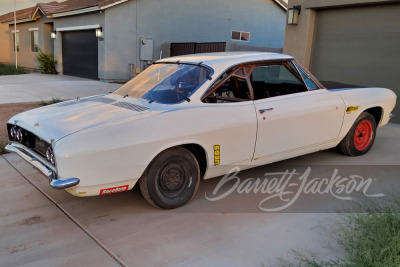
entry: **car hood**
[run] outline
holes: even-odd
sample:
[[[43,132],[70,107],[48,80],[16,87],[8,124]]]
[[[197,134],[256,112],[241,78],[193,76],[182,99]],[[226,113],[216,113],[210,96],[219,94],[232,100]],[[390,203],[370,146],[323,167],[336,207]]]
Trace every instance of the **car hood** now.
[[[17,125],[31,132],[47,142],[56,141],[66,136],[76,132],[110,122],[113,122],[130,117],[134,119],[155,115],[166,110],[167,108],[155,103],[150,104],[146,101],[141,99],[125,98],[110,93],[109,95],[97,96],[75,100],[60,103],[35,109],[17,115],[10,119],[9,123]]]

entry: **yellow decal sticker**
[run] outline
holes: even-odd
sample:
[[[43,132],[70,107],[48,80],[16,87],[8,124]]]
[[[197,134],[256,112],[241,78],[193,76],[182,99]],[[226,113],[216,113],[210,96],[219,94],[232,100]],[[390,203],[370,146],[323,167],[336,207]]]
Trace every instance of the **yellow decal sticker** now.
[[[220,145],[214,145],[214,165],[216,166],[220,164]]]
[[[79,192],[78,194],[82,195],[86,194],[86,192]]]
[[[352,113],[350,112],[357,111],[359,108],[359,106],[349,106],[346,110],[347,113]]]

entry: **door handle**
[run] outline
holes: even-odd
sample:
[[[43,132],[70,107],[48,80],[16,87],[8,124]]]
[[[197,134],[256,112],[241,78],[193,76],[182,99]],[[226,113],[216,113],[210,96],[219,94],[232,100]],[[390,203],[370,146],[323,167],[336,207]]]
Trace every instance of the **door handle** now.
[[[259,109],[259,113],[262,114],[266,111],[270,111],[274,109],[272,108],[269,108],[265,109]]]

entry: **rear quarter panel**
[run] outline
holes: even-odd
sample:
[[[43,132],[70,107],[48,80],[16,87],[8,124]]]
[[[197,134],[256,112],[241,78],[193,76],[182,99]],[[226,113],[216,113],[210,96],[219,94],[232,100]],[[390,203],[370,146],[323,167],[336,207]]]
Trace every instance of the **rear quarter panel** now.
[[[394,108],[396,103],[396,94],[392,90],[383,88],[355,88],[353,89],[335,89],[335,91],[338,91],[345,102],[346,108],[350,106],[357,106],[359,107],[357,111],[353,111],[345,114],[341,131],[339,137],[340,140],[346,135],[354,123],[361,113],[370,108],[377,107],[382,108],[382,115],[380,120],[377,124],[378,128],[388,123],[390,114]]]

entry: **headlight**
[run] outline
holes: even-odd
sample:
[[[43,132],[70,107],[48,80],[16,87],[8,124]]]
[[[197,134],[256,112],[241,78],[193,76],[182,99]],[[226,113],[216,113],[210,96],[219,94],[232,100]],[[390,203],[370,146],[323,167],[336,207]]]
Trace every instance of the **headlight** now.
[[[18,129],[17,134],[16,132],[16,137],[19,142],[22,142],[23,140],[23,136],[22,129]]]
[[[50,147],[49,147],[46,152],[46,156],[48,161],[53,165],[55,165],[54,153],[52,148]]]
[[[17,133],[16,127],[15,126],[11,128],[10,131],[10,136],[12,140],[15,140]]]

